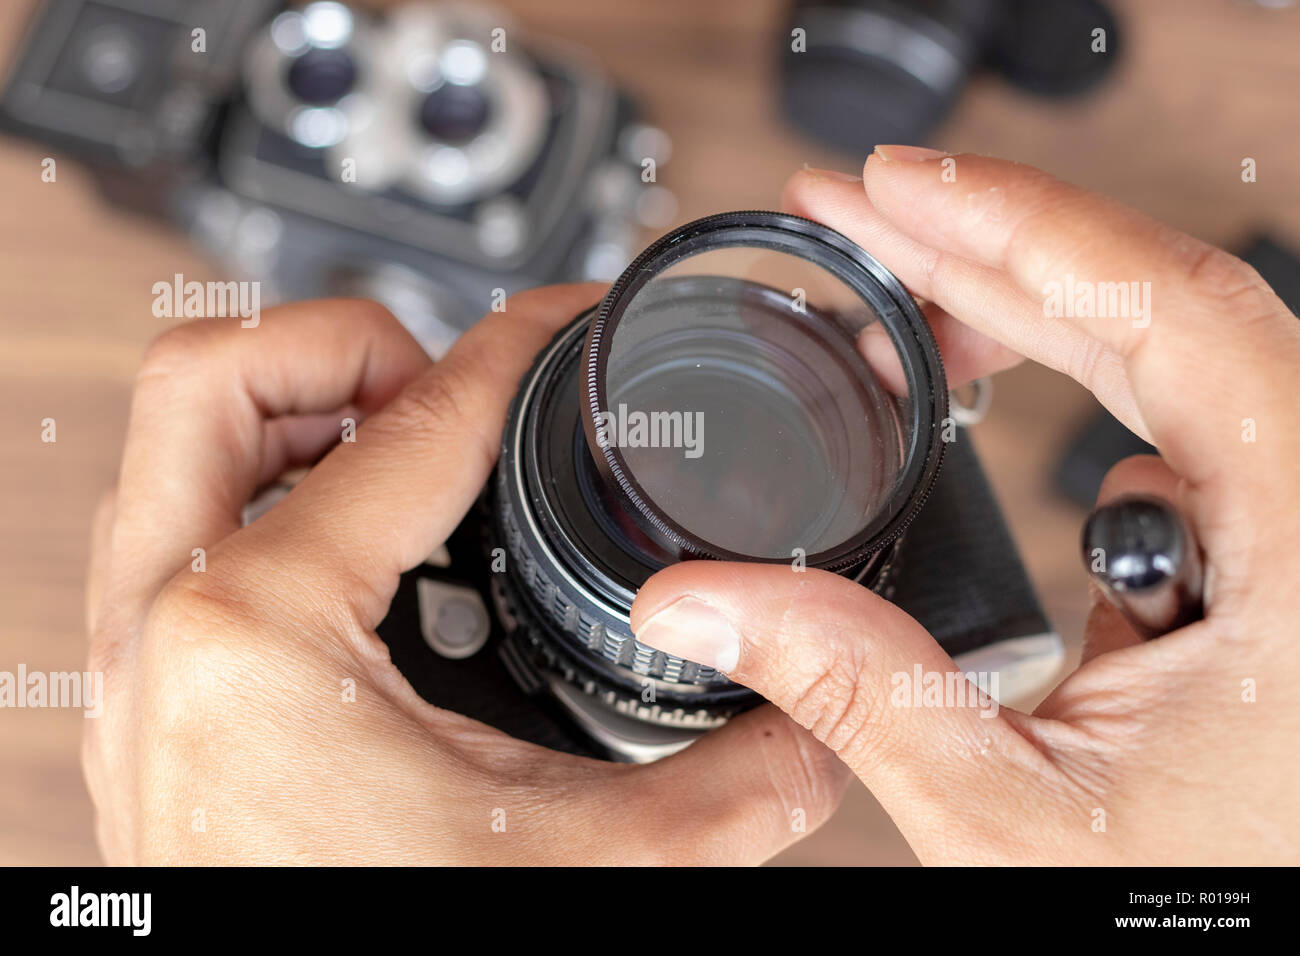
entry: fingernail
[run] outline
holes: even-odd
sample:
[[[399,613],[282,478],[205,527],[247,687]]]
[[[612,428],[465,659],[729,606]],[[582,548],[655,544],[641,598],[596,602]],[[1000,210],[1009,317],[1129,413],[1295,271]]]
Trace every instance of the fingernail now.
[[[659,610],[643,623],[635,635],[638,641],[663,652],[713,668],[723,673],[730,673],[738,663],[740,651],[740,636],[728,619],[715,607],[695,597],[685,596]]]
[[[856,183],[862,181],[861,176],[841,172],[837,171],[812,167],[805,163],[804,166],[804,172],[816,178],[836,182],[847,182]]]
[[[915,163],[942,157],[948,154],[940,150],[906,145],[877,145],[874,152],[885,162],[900,162]]]

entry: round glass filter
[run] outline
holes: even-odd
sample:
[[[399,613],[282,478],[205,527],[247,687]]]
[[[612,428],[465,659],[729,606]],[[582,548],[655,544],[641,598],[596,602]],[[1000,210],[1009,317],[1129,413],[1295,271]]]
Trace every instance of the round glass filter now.
[[[895,539],[923,504],[942,459],[941,427],[947,412],[947,389],[937,345],[915,302],[893,275],[849,239],[821,224],[775,212],[735,212],[699,219],[661,238],[637,258],[611,288],[590,325],[579,382],[583,424],[592,458],[622,506],[670,555],[784,562],[802,558],[810,566],[841,570]]]

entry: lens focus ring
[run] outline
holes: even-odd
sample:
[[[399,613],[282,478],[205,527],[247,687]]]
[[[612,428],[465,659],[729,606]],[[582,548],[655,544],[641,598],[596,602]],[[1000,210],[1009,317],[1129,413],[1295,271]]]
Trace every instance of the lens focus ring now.
[[[574,601],[565,589],[543,570],[543,565],[526,551],[528,542],[510,508],[497,508],[497,512],[516,579],[524,583],[538,610],[580,647],[636,674],[672,683],[695,684],[727,684],[727,679],[716,670],[663,653],[636,641],[630,632],[621,628],[613,615],[597,616]],[[505,472],[498,474],[498,493],[504,501],[509,494]]]

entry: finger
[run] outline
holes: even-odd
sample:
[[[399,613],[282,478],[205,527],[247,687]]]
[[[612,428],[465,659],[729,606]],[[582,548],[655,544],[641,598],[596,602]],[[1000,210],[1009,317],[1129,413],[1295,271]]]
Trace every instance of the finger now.
[[[194,547],[208,547],[239,527],[241,510],[268,471],[266,419],[329,411],[350,404],[367,411],[378,408],[430,363],[416,342],[383,307],[356,299],[297,303],[267,311],[256,328],[244,328],[236,320],[204,319],[165,332],[151,347],[137,382],[119,482],[116,580],[123,582],[123,600],[146,598],[189,561]],[[272,438],[271,453],[289,458],[283,428]]]
[[[1011,368],[1023,361],[1023,356],[958,321],[935,303],[927,302],[922,305],[922,311],[938,344],[949,388],[956,388],[977,379]],[[889,391],[897,395],[906,394],[907,384],[899,354],[887,331],[877,323],[865,327],[858,339],[858,348]]]
[[[949,386],[954,388],[1014,367],[1023,361],[1023,355],[959,321],[936,303],[926,302],[922,310],[932,330],[941,353]]]
[[[507,408],[535,355],[559,329],[599,298],[605,287],[593,283],[540,289],[510,298],[504,311],[491,313],[463,335],[446,356],[358,429],[355,442],[340,444],[269,513],[235,537],[225,563],[231,574],[246,576],[260,588],[309,584],[312,594],[332,596],[349,621],[357,613],[368,629],[384,618],[400,573],[420,563],[456,527],[483,487],[498,454]],[[314,617],[318,607],[298,609]]]
[[[992,702],[978,694],[929,634],[899,608],[845,578],[816,570],[797,572],[787,566],[689,562],[660,571],[640,589],[630,615],[636,638],[647,645],[718,669],[765,696],[837,753],[869,788],[907,835],[919,833],[965,808],[995,805],[1018,785],[1047,770],[1039,752],[1019,735]],[[927,705],[917,694],[937,682],[942,692]]]
[[[366,416],[365,412],[353,406],[347,406],[330,413],[287,416],[266,421],[264,425],[260,470],[257,482],[258,486],[272,482],[291,469],[311,466],[341,438],[341,422],[347,418],[360,423]]]
[[[1180,511],[1183,494],[1180,480],[1157,455],[1140,455],[1127,458],[1114,465],[1104,478],[1096,503],[1101,506],[1124,494],[1149,494],[1163,498]],[[1081,664],[1109,651],[1139,643],[1143,639],[1095,585],[1091,588],[1092,606],[1086,626]]]
[[[633,836],[612,854],[607,846],[590,848],[588,859],[615,862],[648,862],[672,866],[760,864],[817,829],[833,814],[853,773],[837,757],[779,710],[765,706],[745,713],[665,760],[634,767],[609,766],[588,784],[581,816],[602,818],[604,832],[625,832]],[[572,804],[581,799],[575,792],[575,767],[562,766],[554,805]],[[555,766],[555,753],[546,762]]]
[[[416,746],[438,748],[444,768],[452,755],[484,768],[496,788],[508,782],[533,795],[538,814],[532,823],[553,841],[559,832],[571,859],[613,863],[650,862],[678,865],[761,863],[821,826],[834,812],[853,774],[832,752],[773,706],[763,706],[741,715],[699,739],[683,751],[649,765],[629,766],[569,756],[520,741],[468,718],[435,708],[420,699],[400,677],[385,678],[385,690],[428,731]],[[615,847],[605,836],[612,831],[628,835]],[[455,784],[466,772],[440,775]],[[472,804],[481,794],[458,802]]]
[[[1012,351],[1075,378],[1091,390],[1118,419],[1146,440],[1151,437],[1140,415],[1120,357],[1059,318],[1044,316],[1042,304],[1024,292],[1004,271],[954,256],[944,257],[942,271],[934,268],[937,251],[905,233],[874,207],[861,182],[848,183],[825,176],[815,169],[796,173],[785,186],[782,208],[836,228],[876,257],[916,295],[933,303],[974,333],[944,356],[944,362],[965,370],[960,374],[948,373],[952,386],[1004,368],[1005,356],[985,343],[998,343]],[[968,359],[961,350],[970,347],[974,353]]]
[[[86,590],[86,619],[87,633],[92,633],[96,630],[112,549],[112,534],[116,512],[116,489],[110,489],[101,495],[92,520],[90,554]]]
[[[1241,450],[1242,419],[1263,416],[1281,432],[1292,406],[1281,398],[1300,355],[1300,328],[1254,270],[1234,257],[1112,201],[1064,183],[1028,166],[972,155],[890,162],[891,146],[870,157],[864,169],[865,188],[873,207],[901,232],[922,246],[920,270],[930,278],[935,300],[943,304],[954,285],[970,285],[973,265],[1006,273],[1037,306],[1039,317],[1058,319],[1096,343],[1084,364],[1099,361],[1102,348],[1120,357],[1152,438],[1174,470],[1199,486],[1236,477],[1240,494],[1257,495]],[[1295,459],[1300,444],[1290,435],[1251,457],[1274,457],[1276,464]],[[951,159],[956,177],[942,176],[943,164]]]
[[[764,706],[739,716],[674,756],[637,769],[629,778],[636,807],[642,808],[642,820],[658,821],[661,826],[642,834],[666,849],[667,861],[720,864],[758,864],[767,860],[821,826],[833,814],[852,775],[848,767],[808,732],[774,707]],[[673,814],[656,817],[653,809],[672,805]]]

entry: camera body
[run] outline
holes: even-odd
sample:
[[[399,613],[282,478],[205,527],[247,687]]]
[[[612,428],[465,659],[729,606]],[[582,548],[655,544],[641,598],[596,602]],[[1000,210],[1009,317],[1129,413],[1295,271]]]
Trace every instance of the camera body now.
[[[662,132],[638,122],[632,105],[583,52],[526,38],[492,6],[416,2],[376,15],[328,1],[292,8],[267,0],[47,0],[37,11],[0,102],[0,121],[7,130],[57,147],[91,167],[111,201],[175,221],[241,278],[261,282],[263,302],[342,294],[372,298],[387,304],[435,356],[501,298],[516,290],[556,281],[613,277],[636,249],[642,230],[676,214],[672,195],[652,180],[671,148]]]
[[[553,616],[538,610],[539,599],[512,578],[509,544],[492,518],[500,475],[495,475],[478,505],[439,551],[403,577],[389,614],[378,630],[396,666],[425,700],[544,747],[601,759],[646,763],[674,752],[727,719],[716,712],[665,703],[645,676],[628,666],[623,684],[612,683],[592,658],[572,652]],[[957,440],[949,445],[932,497],[899,544],[890,585],[881,593],[923,624],[965,672],[999,673],[998,697],[1004,701],[1036,692],[1052,679],[1064,658],[1063,645],[1045,618],[965,429],[959,429]],[[632,637],[622,634],[632,664],[638,654]],[[736,696],[731,714],[756,703]]]
[[[404,577],[380,632],[396,665],[424,699],[545,747],[602,759],[643,762],[667,756],[761,700],[754,693],[699,665],[671,657],[637,642],[626,621],[632,590],[610,587],[609,576],[585,560],[558,529],[566,522],[521,473],[542,470],[541,482],[561,497],[576,498],[584,476],[558,473],[526,454],[528,445],[559,448],[550,461],[583,460],[587,449],[533,434],[536,419],[551,422],[554,436],[573,435],[574,423],[557,410],[574,384],[563,368],[581,348],[591,313],[579,316],[539,356],[511,408],[499,465],[479,502],[442,549]],[[965,672],[998,675],[992,693],[1004,701],[1038,691],[1053,677],[1064,656],[1061,642],[1043,615],[965,428],[955,428],[928,498],[903,535],[862,564],[844,572],[917,617]],[[606,541],[599,556],[587,553],[596,562],[619,549]]]

